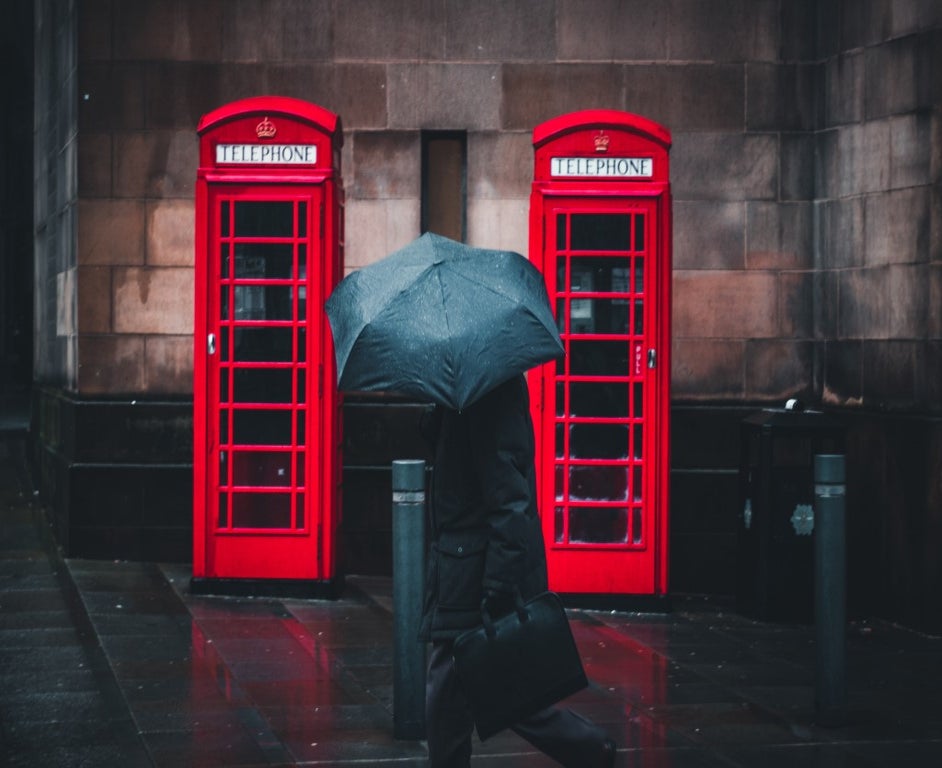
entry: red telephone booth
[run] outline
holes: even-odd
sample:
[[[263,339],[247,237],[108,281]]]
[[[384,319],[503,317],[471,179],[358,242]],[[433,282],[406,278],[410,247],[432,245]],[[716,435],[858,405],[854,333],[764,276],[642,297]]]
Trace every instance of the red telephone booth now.
[[[595,110],[568,114],[546,122],[534,130],[535,170],[531,197],[530,258],[543,271],[566,351],[566,358],[533,371],[530,382],[537,437],[539,495],[545,536],[551,589],[568,594],[664,596],[667,592],[668,530],[671,238],[669,167],[670,134],[663,127],[633,114]]]
[[[332,594],[338,583],[336,534],[339,508],[339,407],[331,341],[322,304],[342,273],[342,185],[340,171],[341,127],[337,116],[313,104],[283,97],[260,97],[234,102],[204,116],[198,127],[200,146],[196,194],[194,410],[194,528],[193,589],[206,592]]]

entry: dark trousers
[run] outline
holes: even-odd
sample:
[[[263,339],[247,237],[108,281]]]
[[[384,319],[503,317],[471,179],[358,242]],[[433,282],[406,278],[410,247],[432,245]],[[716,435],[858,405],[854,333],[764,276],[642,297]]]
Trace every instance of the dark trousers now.
[[[455,674],[451,642],[437,642],[432,645],[428,669],[426,694],[426,721],[430,768],[469,768],[472,749],[471,739],[474,725],[469,705]],[[589,768],[597,762],[591,756],[600,755],[607,736],[603,729],[568,709],[551,707],[541,711],[514,726],[512,730],[538,749],[568,768]]]

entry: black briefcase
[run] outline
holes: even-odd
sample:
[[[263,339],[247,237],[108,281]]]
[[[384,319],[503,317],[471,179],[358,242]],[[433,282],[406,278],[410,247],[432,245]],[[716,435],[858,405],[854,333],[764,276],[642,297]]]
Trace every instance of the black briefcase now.
[[[470,702],[478,735],[483,740],[587,686],[587,678],[563,607],[557,595],[546,591],[525,603],[517,595],[515,611],[494,620],[482,609],[483,625],[460,635],[454,642],[453,650],[457,675]]]

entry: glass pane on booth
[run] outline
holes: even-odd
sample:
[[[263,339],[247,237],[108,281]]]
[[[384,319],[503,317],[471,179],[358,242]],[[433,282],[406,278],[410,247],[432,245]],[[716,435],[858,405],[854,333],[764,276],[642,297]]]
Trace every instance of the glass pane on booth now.
[[[235,279],[293,279],[294,249],[292,243],[236,243],[235,248]]]
[[[571,236],[570,249],[575,250],[629,250],[631,246],[631,214],[609,214],[601,213],[599,214],[572,214],[571,219]]]
[[[570,333],[577,334],[603,334],[608,335],[625,334],[629,333],[629,302],[625,299],[605,299],[601,298],[581,299],[573,298],[570,302]]]
[[[629,391],[623,382],[582,382],[574,381],[569,384],[570,399],[569,416],[574,417],[628,417],[628,408]],[[557,413],[561,413],[561,406],[557,404]]]
[[[628,542],[628,527],[629,519],[628,510],[623,507],[574,507],[570,510],[569,519],[569,542],[577,544],[603,543],[608,544],[624,544]]]
[[[286,529],[292,527],[292,516],[291,493],[232,493],[232,528],[275,528]]]
[[[629,427],[625,424],[595,423],[575,423],[570,426],[569,456],[575,458],[622,459],[628,457],[629,439]]]
[[[293,350],[293,331],[291,327],[236,327],[235,332],[235,341],[234,360],[238,362],[290,362],[294,359]]]
[[[292,445],[292,410],[237,410],[233,411],[233,444],[240,445]]]
[[[628,374],[628,345],[626,341],[588,340],[572,340],[569,347],[570,371],[573,375],[598,376],[624,376]]]
[[[291,451],[237,451],[233,453],[232,486],[279,487],[289,487],[293,485],[292,465],[294,465],[294,477],[301,475],[300,483],[303,478],[303,465],[298,454]]]
[[[294,203],[290,201],[235,201],[235,220],[234,237],[292,237],[294,233]]]
[[[292,368],[237,368],[233,371],[234,385],[234,392],[233,401],[240,403],[281,403],[290,404],[294,399]]]

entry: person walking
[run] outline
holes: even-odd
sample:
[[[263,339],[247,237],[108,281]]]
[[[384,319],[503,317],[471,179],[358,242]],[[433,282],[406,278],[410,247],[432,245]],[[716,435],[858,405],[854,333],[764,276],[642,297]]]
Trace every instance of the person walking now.
[[[435,444],[430,507],[430,547],[426,591],[420,637],[431,643],[426,690],[426,723],[430,768],[469,768],[474,724],[470,705],[457,679],[451,650],[456,636],[481,624],[482,601],[495,618],[513,609],[516,588],[526,600],[547,589],[546,559],[536,493],[533,427],[525,378],[520,374],[497,386],[460,412],[437,405],[427,432]],[[567,768],[612,768],[617,747],[602,728],[569,709],[551,706],[514,725],[512,730]]]

